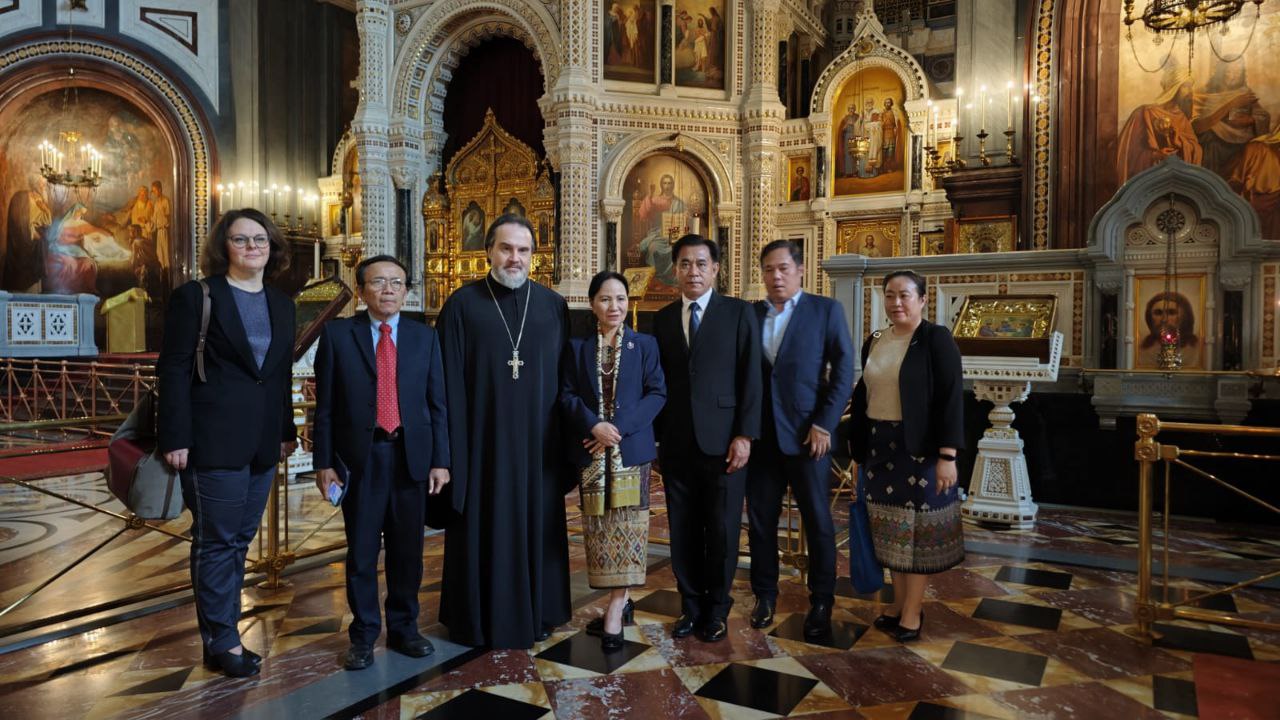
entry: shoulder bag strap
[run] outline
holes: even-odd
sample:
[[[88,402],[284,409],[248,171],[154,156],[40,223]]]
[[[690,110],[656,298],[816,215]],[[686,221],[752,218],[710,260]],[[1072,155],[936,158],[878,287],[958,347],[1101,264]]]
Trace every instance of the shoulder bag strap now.
[[[205,347],[211,312],[210,290],[206,281],[202,279],[199,283],[202,290],[202,309],[200,329],[195,355],[195,371],[201,383],[206,382],[206,376],[204,362]]]

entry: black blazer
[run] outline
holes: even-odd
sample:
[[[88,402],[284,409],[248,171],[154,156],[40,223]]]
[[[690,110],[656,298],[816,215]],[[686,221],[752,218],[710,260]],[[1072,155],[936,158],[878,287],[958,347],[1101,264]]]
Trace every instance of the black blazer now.
[[[905,439],[908,452],[913,456],[933,458],[941,447],[964,449],[963,377],[960,352],[950,332],[946,327],[923,320],[914,333],[902,362],[899,377],[899,388]],[[853,393],[849,439],[852,457],[860,463],[865,462],[871,421],[867,416],[867,391],[864,377],[860,377]],[[865,339],[862,349],[862,367],[865,368],[872,341],[878,332]]]
[[[295,334],[295,305],[283,292],[269,285],[265,288],[273,336],[261,370],[257,366],[231,290],[224,274],[205,278],[210,288],[211,314],[204,355],[206,383],[195,377],[195,349],[199,334],[203,294],[197,281],[188,282],[173,292],[167,309],[162,347],[157,366],[159,392],[158,451],[190,449],[189,463],[195,467],[239,468],[247,465],[257,472],[273,466],[280,460],[280,442],[297,440],[293,421],[291,391],[292,352]]]
[[[622,437],[619,447],[623,466],[632,467],[651,461],[657,456],[653,423],[666,401],[666,388],[656,341],[654,337],[623,327],[622,360],[614,391],[615,404],[614,423]],[[582,441],[590,436],[591,430],[600,420],[597,414],[599,404],[596,359],[598,335],[573,339],[568,361],[561,364],[560,406],[566,422],[569,460],[577,467],[586,467],[593,457],[582,447]]]
[[[659,419],[660,457],[696,452],[724,457],[734,436],[760,437],[762,396],[761,347],[757,320],[750,304],[713,291],[691,348],[686,343],[683,326],[683,300],[678,300],[661,309],[655,317],[654,328],[668,391],[667,403]]]
[[[789,455],[807,455],[806,441],[810,428],[815,425],[834,435],[849,400],[853,374],[852,343],[842,308],[836,300],[806,292],[801,295],[788,323],[773,364],[762,354],[765,422],[772,422],[780,452]],[[763,329],[769,307],[768,301],[757,301],[755,308],[763,343]]]
[[[377,375],[370,317],[364,311],[352,317],[332,320],[324,326],[319,339],[315,363],[316,389],[316,407],[313,432],[313,466],[318,469],[334,468],[335,457],[356,477],[362,476],[369,454],[376,422]],[[398,322],[396,343],[397,359],[396,375],[405,458],[409,477],[416,482],[426,482],[431,468],[450,468],[450,452],[441,349],[435,329],[402,316]]]

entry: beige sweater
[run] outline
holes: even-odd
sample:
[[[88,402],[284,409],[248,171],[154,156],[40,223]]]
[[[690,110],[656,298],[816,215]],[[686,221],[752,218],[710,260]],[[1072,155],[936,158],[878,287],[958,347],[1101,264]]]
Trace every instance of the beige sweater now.
[[[866,385],[868,397],[867,416],[874,420],[898,421],[902,420],[899,379],[900,367],[913,335],[896,335],[890,330],[884,330],[878,339],[874,340],[864,370],[864,381]]]

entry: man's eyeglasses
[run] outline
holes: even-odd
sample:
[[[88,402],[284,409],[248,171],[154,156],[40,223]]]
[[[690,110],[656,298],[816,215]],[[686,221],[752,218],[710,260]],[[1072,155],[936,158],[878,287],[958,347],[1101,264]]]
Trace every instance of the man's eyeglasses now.
[[[375,290],[381,290],[388,285],[393,290],[398,291],[404,289],[406,283],[404,279],[398,278],[374,277],[366,280],[364,284]]]
[[[266,247],[270,244],[270,239],[267,235],[250,236],[236,235],[228,238],[231,244],[237,248],[242,249],[251,244],[258,249]]]

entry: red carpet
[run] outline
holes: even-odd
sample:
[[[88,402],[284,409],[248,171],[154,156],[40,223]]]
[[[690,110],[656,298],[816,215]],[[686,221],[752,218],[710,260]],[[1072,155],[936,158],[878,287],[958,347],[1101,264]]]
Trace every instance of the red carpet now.
[[[1280,665],[1208,654],[1196,653],[1193,663],[1195,687],[1200,720],[1280,720],[1280,700],[1276,690],[1280,687]]]
[[[104,447],[93,449],[0,459],[0,480],[6,481],[17,480],[30,480],[103,471],[107,463],[107,451]]]

